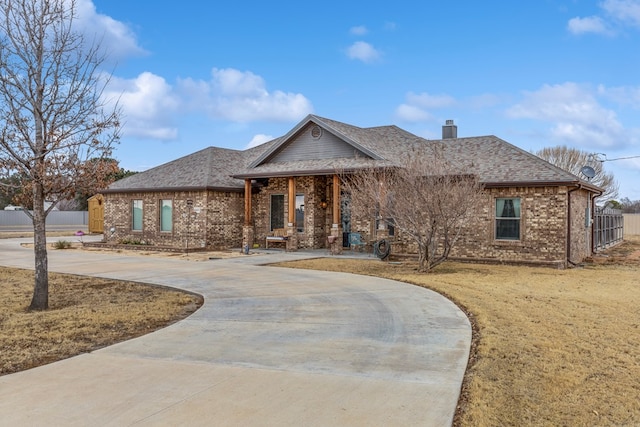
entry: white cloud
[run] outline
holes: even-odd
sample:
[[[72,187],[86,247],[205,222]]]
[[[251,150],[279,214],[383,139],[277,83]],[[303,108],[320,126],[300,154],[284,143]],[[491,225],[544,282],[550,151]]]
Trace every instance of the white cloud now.
[[[364,35],[368,33],[368,29],[364,26],[355,26],[351,28],[350,28],[349,32],[354,35],[358,35],[360,36]]]
[[[429,109],[449,107],[455,105],[455,99],[448,95],[432,95],[425,92],[418,94],[412,93],[414,92],[409,92],[406,96],[406,101],[410,104]]]
[[[570,82],[558,85],[545,85],[540,89],[534,92],[525,92],[523,101],[509,109],[506,114],[512,118],[526,118],[551,123],[550,134],[553,139],[572,145],[603,148],[612,148],[619,145],[624,139],[624,130],[615,112],[601,106],[595,96],[595,92],[589,88]]]
[[[368,43],[361,41],[357,41],[347,48],[347,56],[351,59],[359,60],[365,63],[373,63],[381,58],[381,53]]]
[[[310,101],[301,94],[278,91],[268,92],[263,78],[249,71],[243,72],[232,68],[222,69],[213,68],[211,81],[195,80],[190,78],[178,80],[178,89],[184,99],[188,99],[190,108],[197,111],[206,111],[211,117],[238,122],[248,122],[257,120],[280,121],[297,120],[312,112],[313,108]]]
[[[605,34],[609,33],[602,19],[596,16],[586,17],[584,18],[576,17],[568,21],[568,30],[572,33],[577,35],[587,33],[594,33]]]
[[[212,69],[212,79],[209,81],[190,79],[179,80],[174,87],[163,78],[150,72],[144,72],[132,79],[112,77],[104,94],[105,101],[112,104],[117,100],[123,112],[123,135],[164,140],[172,140],[178,137],[177,121],[187,113],[199,114],[204,113],[215,119],[241,123],[261,120],[270,121],[286,121],[297,120],[314,111],[310,101],[301,94],[287,93],[280,91],[270,92],[266,90],[263,78],[250,72],[243,72],[233,69]],[[251,143],[257,143],[258,134]]]
[[[632,87],[626,86],[609,88],[599,84],[598,89],[598,95],[606,98],[622,106],[630,106],[636,109],[640,109],[640,87]]]
[[[601,16],[580,17],[576,17],[569,20],[567,28],[572,33],[577,35],[588,33],[594,33],[608,35],[613,35],[616,29],[621,29],[628,26],[636,27],[640,27],[640,0],[604,0],[598,5],[602,10]]]
[[[405,96],[406,102],[397,107],[395,114],[398,119],[407,122],[421,122],[434,120],[433,115],[428,110],[438,109],[450,107],[456,105],[456,100],[452,97],[448,95],[432,95],[425,92],[418,94],[410,92]]]
[[[407,122],[419,122],[430,121],[434,118],[430,113],[416,106],[405,104],[400,104],[396,109],[395,116],[400,120]]]
[[[260,134],[256,134],[248,144],[247,143],[246,149],[252,148],[258,146],[262,144],[270,141],[274,139],[274,137],[270,135]]]
[[[138,44],[134,33],[127,25],[108,16],[98,13],[95,6],[91,0],[77,0],[76,4],[77,10],[77,19],[75,22],[75,29],[86,36],[88,42],[97,41],[106,52],[109,60],[117,60],[130,56],[141,55],[147,53]]]
[[[613,18],[613,19],[636,26],[640,26],[640,1],[636,0],[606,0],[600,4],[605,12]]]
[[[105,98],[112,100],[118,100],[123,113],[123,134],[129,136],[166,140],[171,140],[177,138],[178,132],[176,127],[170,126],[173,117],[179,110],[181,103],[174,93],[172,88],[163,78],[149,72],[145,72],[133,79],[112,78],[105,93]]]

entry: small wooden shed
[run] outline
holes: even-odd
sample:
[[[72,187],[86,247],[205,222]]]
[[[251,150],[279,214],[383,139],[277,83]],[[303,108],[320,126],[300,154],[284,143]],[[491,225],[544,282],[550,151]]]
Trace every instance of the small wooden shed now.
[[[104,196],[101,194],[96,194],[88,199],[88,231],[91,233],[104,233]]]

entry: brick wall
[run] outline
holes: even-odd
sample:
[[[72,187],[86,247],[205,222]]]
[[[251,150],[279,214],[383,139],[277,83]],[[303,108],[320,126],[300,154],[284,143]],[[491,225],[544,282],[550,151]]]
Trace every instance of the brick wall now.
[[[243,194],[234,192],[227,193],[210,191],[194,191],[188,192],[106,193],[105,198],[105,239],[110,243],[136,240],[149,245],[182,248],[197,248],[220,249],[240,246],[242,238],[242,228],[244,213]],[[172,231],[160,231],[160,200],[171,200],[173,204]],[[132,204],[134,200],[143,200],[143,225],[141,231],[132,230]],[[188,200],[193,201],[189,207]]]
[[[460,240],[451,253],[452,258],[510,263],[538,263],[562,266],[566,264],[568,234],[571,238],[571,257],[573,262],[579,262],[590,254],[590,228],[585,227],[585,210],[589,202],[589,193],[584,190],[571,192],[571,230],[569,234],[567,212],[569,208],[567,187],[486,188],[484,195],[484,203],[474,209],[470,222],[464,229]],[[105,194],[105,237],[111,244],[128,239],[135,239],[158,246],[218,249],[240,247],[242,243],[242,227],[244,223],[244,193],[201,191],[198,192],[136,193]],[[298,248],[324,248],[332,223],[332,178],[328,176],[298,177],[296,181],[296,194],[304,194],[305,215],[304,231],[296,234]],[[267,186],[252,194],[252,214],[256,243],[263,247],[270,227],[270,201],[273,194],[284,194],[284,223],[286,228],[288,213],[288,178],[270,178]],[[515,197],[521,199],[521,240],[495,240],[495,199]],[[173,200],[173,231],[159,232],[159,206],[162,199]],[[351,231],[361,233],[367,241],[375,239],[374,220],[353,220]],[[397,231],[392,239],[394,253],[416,253],[415,244]],[[131,231],[132,203],[136,199],[143,200],[143,231]],[[319,205],[323,199],[329,204],[325,210]],[[187,204],[187,200],[194,201],[190,210]],[[115,230],[114,234],[109,231],[112,226]]]
[[[570,193],[571,203],[570,260],[576,263],[580,262],[585,258],[591,255],[591,224],[587,225],[587,214],[592,221],[593,213],[590,209],[589,193],[584,190],[578,190]]]
[[[484,193],[484,203],[474,209],[468,225],[463,228],[460,239],[451,252],[451,258],[506,263],[535,263],[562,266],[566,265],[568,225],[567,218],[567,187],[515,187],[511,188],[487,188]],[[521,240],[498,240],[494,237],[496,232],[495,203],[496,198],[517,198],[521,199]],[[571,235],[574,261],[578,261],[589,255],[585,240],[588,234],[584,227],[584,212],[588,198],[587,192],[581,191],[572,193],[572,230]],[[392,240],[394,253],[416,253],[416,244],[396,230],[396,236]],[[362,224],[357,230],[365,233],[367,228],[372,229],[372,224]]]
[[[465,227],[460,242],[452,252],[452,257],[473,258],[502,262],[527,262],[563,265],[566,257],[567,224],[566,220],[567,204],[567,187],[512,187],[514,188],[485,189],[485,205],[476,210],[469,226]],[[499,198],[516,198],[520,198],[521,207],[520,240],[499,240],[495,238],[496,229],[495,200]]]

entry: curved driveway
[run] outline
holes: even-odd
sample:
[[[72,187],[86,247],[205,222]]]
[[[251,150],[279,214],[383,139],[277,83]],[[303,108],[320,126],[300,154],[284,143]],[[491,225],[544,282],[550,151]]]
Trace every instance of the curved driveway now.
[[[202,294],[206,298],[203,307],[187,319],[159,331],[94,352],[16,374],[0,377],[0,425],[85,425],[112,426],[135,425],[200,425],[204,426],[273,425],[413,425],[440,426],[451,424],[468,358],[471,330],[467,317],[452,303],[435,292],[394,281],[346,274],[264,267],[257,264],[311,256],[303,253],[284,253],[202,262],[79,251],[49,251],[49,270],[172,286]],[[33,268],[33,251],[19,247],[18,240],[0,240],[0,265]]]

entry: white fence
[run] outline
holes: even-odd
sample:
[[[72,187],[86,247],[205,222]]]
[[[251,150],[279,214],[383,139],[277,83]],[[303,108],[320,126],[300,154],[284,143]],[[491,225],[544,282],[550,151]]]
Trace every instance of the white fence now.
[[[88,211],[51,211],[48,215],[46,219],[47,226],[73,226],[88,225]],[[23,211],[6,211],[2,210],[0,213],[0,227],[22,226],[32,226],[32,219]]]
[[[624,235],[627,236],[636,235],[640,235],[640,214],[628,214],[623,214],[624,220]]]

